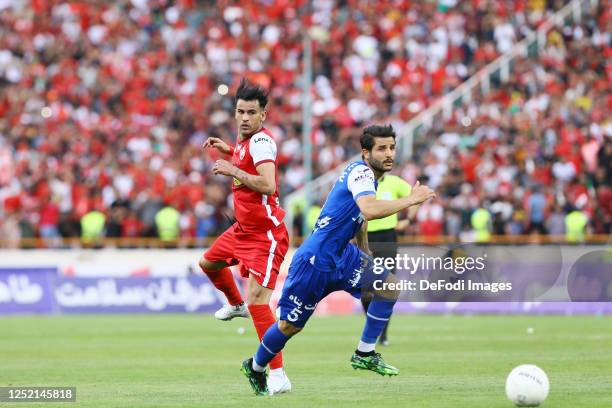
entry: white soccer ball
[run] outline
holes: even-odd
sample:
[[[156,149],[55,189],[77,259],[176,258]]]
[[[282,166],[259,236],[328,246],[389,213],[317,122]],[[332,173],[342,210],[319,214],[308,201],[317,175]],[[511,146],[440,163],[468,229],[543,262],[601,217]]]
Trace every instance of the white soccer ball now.
[[[525,407],[531,407],[540,405],[547,397],[549,392],[549,381],[545,372],[535,365],[525,364],[517,367],[512,370],[508,376],[506,382],[506,394],[508,399],[518,406]]]

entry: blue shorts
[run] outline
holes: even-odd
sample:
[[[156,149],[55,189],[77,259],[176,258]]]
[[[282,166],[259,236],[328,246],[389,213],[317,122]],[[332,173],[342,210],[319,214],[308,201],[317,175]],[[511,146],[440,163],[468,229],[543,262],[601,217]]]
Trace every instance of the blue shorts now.
[[[317,269],[312,265],[307,257],[297,256],[293,258],[289,270],[278,305],[280,309],[280,319],[288,321],[294,326],[302,328],[313,313],[319,301],[326,297],[330,293],[343,290],[360,299],[362,290],[370,288],[375,280],[384,280],[389,272],[375,273],[373,269],[373,258],[360,250],[353,244],[349,244],[346,248],[337,267],[330,270]]]

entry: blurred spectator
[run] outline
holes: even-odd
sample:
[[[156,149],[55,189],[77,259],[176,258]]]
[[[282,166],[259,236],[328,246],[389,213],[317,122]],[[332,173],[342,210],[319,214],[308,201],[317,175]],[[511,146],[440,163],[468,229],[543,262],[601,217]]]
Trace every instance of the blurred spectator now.
[[[55,202],[51,201],[50,202],[44,203],[40,211],[40,219],[39,223],[40,229],[40,235],[45,241],[47,246],[55,247],[60,246],[61,242],[57,240],[60,238],[59,227],[58,229],[60,213],[59,208]]]
[[[159,210],[155,217],[155,221],[159,237],[162,241],[169,242],[177,240],[180,232],[180,212],[171,206],[169,205]]]
[[[126,222],[126,218],[129,211],[129,202],[125,200],[117,200],[111,203],[109,220],[106,224],[105,235],[110,238],[119,238],[123,236],[124,225]]]
[[[156,195],[151,195],[148,190],[139,195],[136,201],[136,205],[140,204],[139,206],[140,210],[139,217],[142,222],[142,236],[147,237],[154,237],[158,236],[155,218],[158,213],[163,207],[163,201]]]
[[[513,213],[512,218],[508,224],[506,230],[508,235],[520,235],[525,233],[525,222],[524,217],[525,213],[521,210],[515,210]]]
[[[134,210],[130,208],[128,208],[124,219],[122,223],[121,237],[128,238],[140,237],[143,226],[141,221]]]
[[[199,202],[196,206],[196,238],[204,238],[214,236],[214,232],[218,230],[218,221],[215,216],[215,208],[211,205],[203,202]]]
[[[479,208],[474,211],[471,217],[471,222],[475,235],[476,242],[489,242],[491,237],[492,221],[490,212],[485,208]]]
[[[321,205],[317,204],[318,203],[313,203],[310,207],[309,211],[307,214],[307,226],[309,233],[315,228],[318,219],[322,209]]]
[[[3,218],[0,223],[0,235],[5,245],[9,248],[17,248],[19,245],[19,240],[22,238],[18,219],[16,214],[10,213]]]
[[[584,241],[585,234],[587,229],[588,219],[587,215],[582,211],[578,209],[574,208],[570,208],[565,218],[566,240],[569,243],[578,243]]]
[[[416,216],[420,228],[419,233],[424,236],[435,236],[442,235],[444,226],[443,221],[443,208],[437,201],[429,201],[422,205],[419,209]]]
[[[529,198],[527,206],[528,212],[529,232],[533,233],[535,230],[541,234],[546,234],[545,220],[547,211],[546,207],[547,205],[547,201],[539,186],[535,186],[532,193]]]
[[[552,235],[557,236],[565,235],[565,215],[562,210],[561,206],[557,204],[554,207],[552,212],[546,221],[546,226],[548,233]]]
[[[81,228],[79,220],[77,220],[74,214],[70,213],[64,213],[60,215],[58,226],[58,230],[60,234],[63,238],[75,238],[81,236]]]
[[[96,245],[103,236],[106,219],[105,215],[97,209],[95,209],[83,215],[81,219],[81,236],[83,243],[89,245],[93,244]]]
[[[445,218],[446,222],[445,231],[446,234],[452,237],[458,237],[461,231],[461,218],[459,212],[451,209],[447,213]]]

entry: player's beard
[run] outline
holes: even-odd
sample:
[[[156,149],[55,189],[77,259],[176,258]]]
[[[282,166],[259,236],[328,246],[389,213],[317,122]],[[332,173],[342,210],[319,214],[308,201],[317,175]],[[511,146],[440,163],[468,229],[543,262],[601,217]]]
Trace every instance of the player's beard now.
[[[379,172],[382,174],[391,170],[392,166],[392,162],[390,168],[385,168],[385,165],[383,161],[378,160],[371,156],[368,160],[369,165],[374,171]]]

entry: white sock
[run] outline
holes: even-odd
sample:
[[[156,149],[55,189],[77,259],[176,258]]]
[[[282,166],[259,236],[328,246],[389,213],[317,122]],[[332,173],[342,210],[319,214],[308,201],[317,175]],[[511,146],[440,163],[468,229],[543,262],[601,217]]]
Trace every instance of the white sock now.
[[[283,375],[283,367],[275,369],[270,369],[270,375],[281,376]]]
[[[357,350],[361,352],[367,353],[375,350],[375,343],[364,343],[364,342],[360,340],[358,346],[357,345]]]
[[[265,366],[263,367],[257,364],[255,360],[255,358],[253,358],[252,365],[253,370],[257,372],[264,372],[265,370]]]

